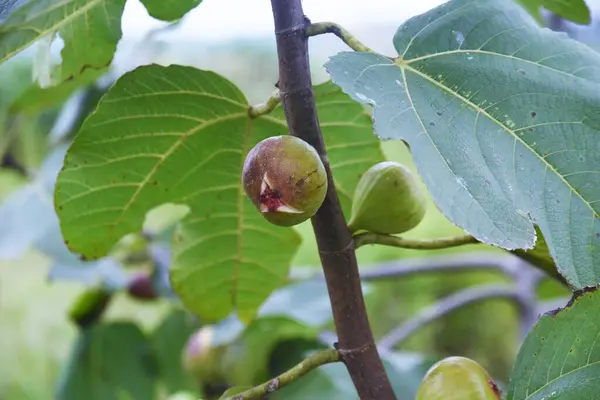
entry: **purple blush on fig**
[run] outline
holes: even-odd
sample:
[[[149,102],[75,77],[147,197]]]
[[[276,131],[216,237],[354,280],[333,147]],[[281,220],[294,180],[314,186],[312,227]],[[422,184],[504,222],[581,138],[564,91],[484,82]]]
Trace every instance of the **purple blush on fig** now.
[[[248,154],[245,161],[242,175],[243,187],[248,197],[267,220],[276,225],[285,226],[292,226],[305,221],[313,216],[323,203],[327,190],[327,175],[320,157],[314,148],[304,141],[296,137],[287,135],[268,138],[258,143]]]

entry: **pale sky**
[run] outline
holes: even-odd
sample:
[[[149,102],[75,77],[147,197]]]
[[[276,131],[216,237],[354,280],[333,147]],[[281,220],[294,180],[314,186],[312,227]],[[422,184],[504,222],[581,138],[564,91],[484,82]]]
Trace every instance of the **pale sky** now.
[[[205,41],[224,41],[245,37],[264,36],[273,33],[273,25],[270,0],[204,0],[199,7],[188,14],[178,31],[177,36],[188,37],[200,37]],[[334,21],[349,29],[366,25],[374,25],[378,23],[400,23],[410,17],[424,12],[446,1],[443,0],[314,0],[302,0],[305,13],[313,22],[324,21]],[[124,39],[136,39],[144,35],[148,30],[163,24],[149,17],[139,0],[128,1],[123,20]]]

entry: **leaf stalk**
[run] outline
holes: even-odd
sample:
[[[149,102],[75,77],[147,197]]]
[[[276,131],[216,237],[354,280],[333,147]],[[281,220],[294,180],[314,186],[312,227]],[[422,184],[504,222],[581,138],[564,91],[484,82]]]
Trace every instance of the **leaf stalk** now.
[[[310,37],[328,33],[332,33],[342,40],[348,46],[355,51],[360,52],[376,53],[371,49],[365,45],[349,32],[339,25],[332,22],[320,22],[318,23],[313,23],[308,26],[305,34]]]
[[[257,104],[259,105],[250,106],[248,113],[249,117],[253,119],[263,115],[267,115],[271,113],[281,102],[281,98],[279,90],[274,91],[265,103]]]
[[[450,237],[430,239],[412,239],[391,235],[367,232],[355,235],[354,238],[356,248],[372,244],[376,244],[393,247],[420,250],[434,250],[443,249],[470,244],[480,243],[477,239],[470,235],[462,235]]]

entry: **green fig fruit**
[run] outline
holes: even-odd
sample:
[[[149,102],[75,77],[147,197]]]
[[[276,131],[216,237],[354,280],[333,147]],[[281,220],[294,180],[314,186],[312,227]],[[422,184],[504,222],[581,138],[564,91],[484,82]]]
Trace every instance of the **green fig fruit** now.
[[[184,349],[182,361],[185,370],[193,376],[203,382],[208,383],[208,382],[215,383],[224,380],[221,368],[221,357],[224,349],[214,344],[214,328],[211,324],[201,328],[191,335]]]
[[[267,220],[276,225],[283,226],[293,226],[305,221],[315,214],[325,199],[328,185],[326,170],[316,150],[303,140],[291,135],[283,135],[268,138],[258,143],[248,154],[244,163],[242,180],[244,189],[248,197]]]
[[[497,400],[501,398],[500,390],[483,367],[473,360],[463,357],[449,357],[440,361],[431,367],[424,377],[417,393],[416,400]]]
[[[69,319],[80,327],[86,327],[93,323],[103,313],[112,297],[112,293],[108,290],[102,287],[92,287],[85,290],[78,296],[68,311]]]
[[[351,216],[348,225],[352,232],[363,230],[381,234],[397,234],[405,232],[417,226],[423,220],[426,210],[426,198],[411,171],[403,165],[397,162],[388,161],[378,163],[372,167],[361,177],[354,194]]]
[[[168,400],[198,400],[198,396],[195,394],[191,392],[187,391],[180,391],[170,395],[167,399]]]

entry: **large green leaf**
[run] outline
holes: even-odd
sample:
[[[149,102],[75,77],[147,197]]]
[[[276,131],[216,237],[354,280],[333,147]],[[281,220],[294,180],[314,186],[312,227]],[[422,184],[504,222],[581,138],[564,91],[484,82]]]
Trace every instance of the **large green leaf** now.
[[[543,315],[524,341],[511,376],[507,400],[540,400],[547,399],[576,400],[597,398],[600,388],[598,377],[600,373],[600,354],[598,350],[600,331],[600,293],[595,290],[576,294],[571,301],[564,309]]]
[[[192,318],[190,314],[181,309],[173,309],[153,331],[151,335],[151,340],[155,355],[160,376],[169,393],[175,393],[181,390],[193,390],[197,389],[197,382],[193,382],[190,375],[183,369],[182,356],[185,346],[189,338],[200,325],[197,321]]]
[[[164,67],[153,65],[139,68],[121,77],[100,102],[96,111],[85,122],[68,152],[57,183],[55,198],[63,235],[71,249],[91,258],[102,257],[124,234],[141,231],[145,214],[154,207],[170,202],[189,206],[191,211],[184,220],[174,239],[171,278],[175,290],[190,309],[207,319],[220,319],[235,309],[243,320],[252,318],[257,308],[284,280],[300,239],[294,231],[269,224],[256,210],[244,194],[241,184],[241,171],[245,155],[254,144],[269,136],[285,133],[285,126],[275,119],[248,119],[248,102],[236,86],[215,73],[179,66]]]
[[[543,7],[555,14],[579,24],[589,24],[591,21],[590,11],[584,0],[516,0],[535,16],[539,16],[539,11],[540,7]]]
[[[142,4],[145,6],[150,16],[161,20],[172,21],[180,19],[189,11],[200,4],[202,0],[141,0]]]
[[[146,400],[155,398],[155,390],[154,386],[155,374],[153,359],[149,342],[138,326],[127,322],[117,322],[108,324],[98,324],[89,330],[83,331],[75,343],[70,357],[57,388],[56,400],[78,400],[82,399],[97,400],[119,399],[124,398],[135,400]]]
[[[598,166],[600,162],[600,74],[600,56],[589,48],[560,34],[538,28],[524,10],[511,0],[453,0],[420,16],[412,18],[399,28],[394,38],[394,45],[401,57],[394,60],[376,54],[344,52],[333,57],[325,66],[335,82],[356,100],[374,105],[374,123],[376,134],[385,139],[403,139],[409,142],[416,166],[438,207],[454,223],[484,242],[508,249],[532,248],[535,242],[534,222],[539,226],[561,273],[575,287],[594,285],[600,281],[600,185]]]
[[[378,139],[372,135],[372,125],[369,114],[365,111],[364,107],[354,101],[337,86],[329,81],[314,88],[318,114],[338,194],[346,217],[350,217],[352,198],[356,187],[360,178],[368,168],[385,160]],[[283,107],[279,106],[272,114],[285,122]]]
[[[514,0],[516,1],[523,6],[534,19],[542,26],[544,22],[542,18],[540,6],[540,1],[538,0]]]
[[[0,23],[1,23],[12,13],[21,6],[23,5],[26,0],[4,0],[0,1]]]
[[[520,258],[535,266],[539,269],[545,272],[548,276],[552,277],[565,284],[566,282],[557,270],[556,265],[551,255],[546,241],[538,227],[536,226],[536,230],[537,240],[534,248],[529,250],[517,249],[510,252]]]
[[[10,15],[0,28],[0,63],[13,56],[37,40],[58,31],[65,42],[61,53],[62,57],[59,78],[61,82],[71,80],[89,70],[97,74],[106,69],[112,60],[118,42],[121,37],[121,17],[126,0],[40,0],[28,2]]]
[[[83,125],[67,155],[64,168],[59,176],[55,197],[63,234],[70,248],[90,258],[102,257],[125,234],[140,230],[147,211],[166,202],[188,205],[191,210],[175,236],[171,279],[175,290],[190,309],[207,319],[219,319],[236,310],[242,320],[249,320],[269,294],[283,283],[300,239],[293,230],[274,226],[264,220],[245,196],[240,181],[242,165],[246,153],[255,143],[269,136],[285,133],[287,128],[281,111],[255,119],[248,118],[248,104],[242,93],[230,82],[214,73],[178,66],[145,66],[124,75],[100,102],[97,109]],[[325,134],[332,148],[330,159],[335,171],[339,171],[338,186],[352,193],[364,166],[382,159],[378,141],[369,137],[363,109],[330,84],[317,87],[317,99]]]

